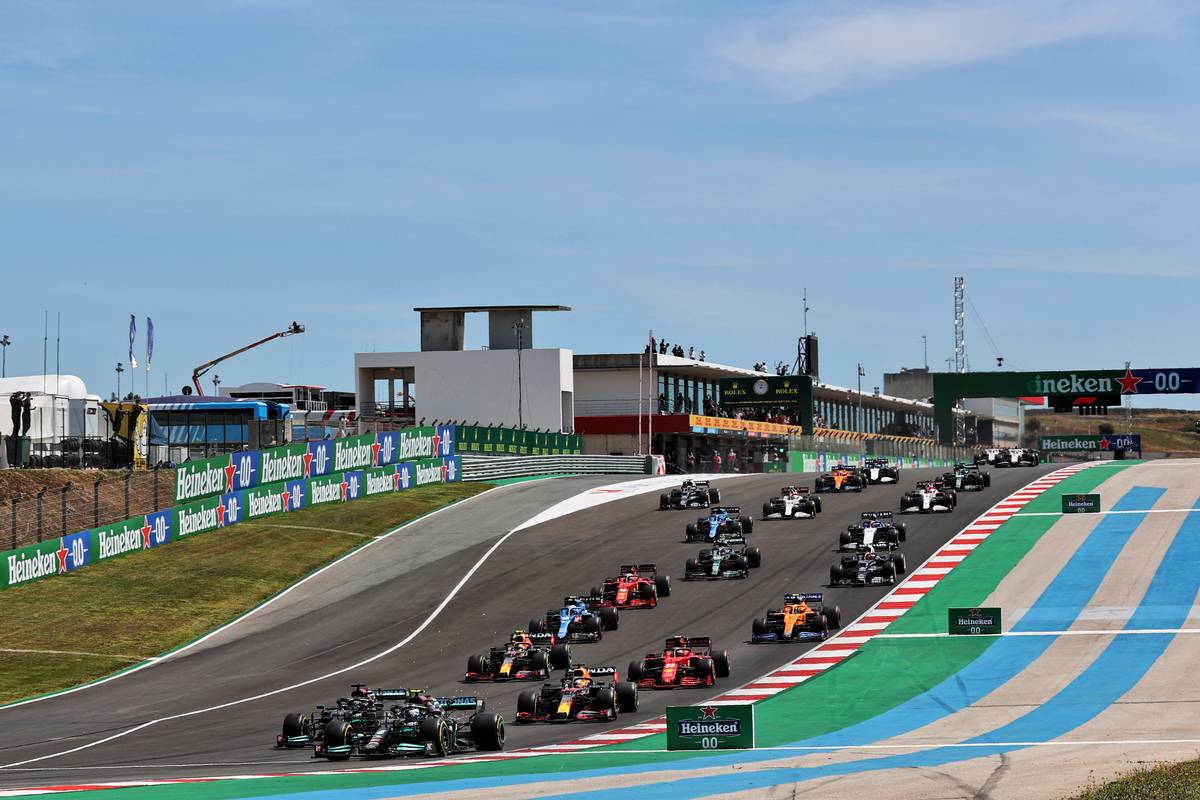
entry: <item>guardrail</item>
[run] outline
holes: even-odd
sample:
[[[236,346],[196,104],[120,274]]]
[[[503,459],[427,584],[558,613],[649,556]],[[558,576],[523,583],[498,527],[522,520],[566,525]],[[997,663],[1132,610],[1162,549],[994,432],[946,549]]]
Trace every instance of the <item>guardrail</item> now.
[[[462,480],[474,481],[564,473],[579,474],[646,474],[645,456],[571,455],[526,457],[514,456],[487,456],[463,454],[461,458]]]

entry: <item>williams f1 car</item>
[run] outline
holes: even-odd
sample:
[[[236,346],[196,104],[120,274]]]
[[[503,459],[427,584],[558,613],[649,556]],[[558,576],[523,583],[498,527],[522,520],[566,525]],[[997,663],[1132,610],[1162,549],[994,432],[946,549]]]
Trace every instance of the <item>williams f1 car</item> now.
[[[538,634],[551,634],[551,643],[580,642],[592,642],[601,641],[603,630],[617,630],[619,622],[619,614],[617,608],[603,605],[603,598],[594,595],[589,597],[571,596],[565,597],[561,609],[549,609],[542,619],[534,619],[530,621],[530,632]]]
[[[867,484],[864,474],[857,468],[844,465],[836,465],[832,470],[819,476],[815,482],[815,491],[819,493],[834,492],[845,492],[849,491],[860,492],[864,490]]]
[[[890,553],[876,552],[872,546],[865,546],[856,553],[844,556],[830,568],[830,584],[834,586],[861,586],[883,584],[894,585],[898,576],[904,573],[906,566],[904,555],[896,550]]]
[[[753,620],[751,643],[822,641],[828,637],[830,631],[840,627],[841,615],[839,606],[827,606],[823,604],[823,593],[789,593],[784,596],[784,605],[777,609],[767,608],[766,616]]]
[[[763,519],[774,517],[788,519],[812,518],[821,511],[821,498],[810,495],[808,487],[786,486],[781,490],[781,494],[763,504]]]
[[[685,540],[689,542],[700,541],[716,542],[719,537],[729,541],[744,541],[743,537],[753,531],[753,519],[742,514],[739,506],[713,508],[707,517],[700,517],[696,522],[686,525]]]
[[[905,493],[902,497],[900,503],[900,513],[919,513],[948,512],[953,511],[956,505],[956,496],[953,490],[949,488],[939,481],[922,481],[917,484],[915,490]]]
[[[716,679],[728,677],[730,673],[730,659],[727,651],[713,651],[710,638],[676,636],[667,639],[662,653],[649,653],[642,660],[629,662],[627,677],[641,688],[667,689],[689,687],[712,687]]]
[[[326,725],[321,739],[315,743],[313,757],[342,760],[355,756],[378,758],[401,756],[443,756],[467,750],[496,751],[503,749],[505,736],[503,718],[486,710],[484,701],[476,697],[464,696],[433,698],[423,691],[398,689],[375,691],[372,712],[356,720],[332,719]],[[397,701],[388,707],[388,700]]]
[[[593,587],[591,595],[601,597],[603,605],[620,609],[631,608],[656,608],[659,599],[670,596],[670,576],[658,574],[655,564],[641,564],[639,565],[621,565],[619,576],[606,578],[601,587]]]
[[[706,508],[711,505],[720,503],[720,490],[711,487],[709,481],[696,481],[688,479],[684,481],[681,486],[660,495],[660,510],[693,508],[702,507]]]
[[[891,511],[876,511],[874,512],[863,512],[859,523],[848,526],[847,530],[840,534],[839,549],[857,551],[860,546],[869,545],[890,550],[899,549],[899,543],[906,540],[907,529],[905,523],[892,523],[893,515]]]
[[[706,580],[739,579],[748,577],[750,569],[761,566],[761,553],[757,547],[745,547],[738,549],[725,544],[720,544],[700,551],[696,557],[688,559],[685,566],[684,580]]]
[[[893,484],[899,481],[899,467],[890,464],[886,459],[870,459],[865,462],[862,472],[868,484]]]
[[[543,680],[548,678],[552,669],[570,669],[571,657],[569,644],[551,644],[554,638],[551,633],[531,634],[518,629],[512,635],[509,642],[502,646],[491,648],[487,654],[469,656],[465,678],[466,682],[521,680]]]
[[[638,688],[636,683],[620,681],[616,668],[611,666],[590,668],[577,664],[558,684],[546,683],[538,690],[527,690],[518,695],[516,722],[522,724],[537,722],[604,721],[616,719],[619,713],[634,713],[638,707]],[[611,677],[612,683],[596,680]]]

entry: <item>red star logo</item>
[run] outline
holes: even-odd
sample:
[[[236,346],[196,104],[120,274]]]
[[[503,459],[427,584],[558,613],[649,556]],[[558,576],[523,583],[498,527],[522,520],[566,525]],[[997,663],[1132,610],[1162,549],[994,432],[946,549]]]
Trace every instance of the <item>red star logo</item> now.
[[[1143,379],[1142,377],[1134,376],[1131,370],[1127,368],[1124,378],[1118,378],[1118,381],[1121,385],[1121,394],[1130,393],[1138,393],[1137,386]]]
[[[1107,450],[1109,445],[1109,441],[1105,435],[1099,442],[1099,446],[1100,450]]]
[[[346,499],[348,487],[348,483],[343,479],[340,485],[341,493],[341,498],[344,502]]]
[[[311,451],[306,451],[303,457],[304,463],[304,471],[305,477],[311,477],[311,465],[313,457]]]
[[[381,447],[377,440],[376,442],[371,445],[373,464],[378,466],[379,458],[379,454]]]
[[[704,719],[715,719],[716,717],[717,708],[713,706],[709,705],[700,708]]]
[[[393,482],[394,490],[399,490],[400,482],[400,475],[398,471],[393,474]]]
[[[216,511],[217,511],[218,523],[218,527],[223,527],[225,523],[225,516],[226,510],[223,502],[219,502]]]
[[[233,478],[237,471],[233,464],[233,459],[231,454],[229,465],[224,470],[227,480],[227,491],[233,491]]]
[[[151,546],[151,540],[150,540],[152,529],[147,522],[141,529],[142,537],[143,535],[143,548],[148,550]]]
[[[432,438],[432,455],[435,456],[437,455],[440,441],[440,437],[435,428],[435,432]]]
[[[289,510],[289,503],[290,493],[285,487],[281,493],[281,497],[283,505],[283,509],[285,512]]]
[[[56,553],[58,560],[58,571],[60,574],[68,572],[67,563],[69,552],[65,547],[61,547]]]
[[[444,484],[446,477],[446,465],[444,461],[441,467],[441,479]]]

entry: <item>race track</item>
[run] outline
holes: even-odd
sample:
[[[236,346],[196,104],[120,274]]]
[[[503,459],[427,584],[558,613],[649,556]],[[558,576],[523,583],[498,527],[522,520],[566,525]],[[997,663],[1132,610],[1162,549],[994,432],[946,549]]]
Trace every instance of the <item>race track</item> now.
[[[862,495],[825,496],[824,513],[815,521],[757,521],[751,542],[763,550],[763,566],[742,582],[685,583],[678,578],[685,560],[699,548],[681,542],[683,526],[699,512],[658,512],[656,493],[622,499],[527,528],[512,536],[480,565],[480,559],[499,538],[554,503],[614,479],[576,478],[520,484],[496,490],[423,520],[319,575],[266,609],[192,649],[143,670],[84,690],[0,711],[7,735],[0,751],[0,788],[176,777],[289,772],[331,768],[327,762],[310,759],[308,750],[278,751],[271,747],[282,716],[346,694],[351,681],[378,686],[427,686],[436,694],[478,693],[511,721],[518,691],[538,684],[467,685],[460,682],[468,654],[483,651],[572,593],[583,593],[624,562],[654,562],[673,577],[673,593],[655,610],[624,612],[619,631],[606,634],[602,643],[573,646],[576,661],[625,667],[629,661],[661,646],[665,635],[707,635],[732,654],[733,674],[712,695],[755,678],[802,653],[802,646],[747,645],[751,619],[790,591],[822,591],[835,557],[836,533],[866,510],[898,508],[900,487],[873,487]],[[962,495],[956,513],[910,517],[906,554],[910,570],[997,500],[1051,468],[995,470],[990,491]],[[724,504],[739,504],[754,514],[783,483],[808,481],[812,476],[766,475],[720,481]],[[509,727],[508,749],[543,745],[603,730],[595,724]],[[660,715],[667,704],[700,702],[705,690],[642,693],[641,711],[608,725],[619,726]],[[825,589],[848,623],[880,597],[885,589]],[[430,625],[403,647],[392,649],[426,621],[453,588],[476,564],[479,568]],[[934,474],[935,470],[905,470],[901,487]],[[374,657],[374,661],[335,677],[312,680]]]

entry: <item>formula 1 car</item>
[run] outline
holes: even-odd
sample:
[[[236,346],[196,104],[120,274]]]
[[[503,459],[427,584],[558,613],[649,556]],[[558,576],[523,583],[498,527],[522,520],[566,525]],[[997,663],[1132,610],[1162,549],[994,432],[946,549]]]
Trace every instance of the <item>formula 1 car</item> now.
[[[693,687],[712,687],[715,683],[715,679],[728,677],[730,673],[730,659],[727,651],[713,651],[710,637],[688,637],[676,636],[667,639],[662,653],[649,653],[642,660],[629,662],[627,677],[641,688],[667,689]]]
[[[503,749],[505,737],[504,722],[500,715],[485,711],[485,701],[472,696],[432,698],[422,690],[379,690],[375,695],[375,709],[370,718],[356,722],[334,719],[326,724],[322,738],[315,744],[313,757],[340,761],[351,757],[442,756],[467,750],[496,751]],[[399,701],[389,708],[384,705],[389,698]]]
[[[745,547],[738,549],[726,544],[718,544],[710,548],[699,551],[697,557],[688,559],[685,566],[684,580],[714,580],[735,578],[739,579],[748,577],[750,569],[761,566],[761,553],[757,547]]]
[[[577,665],[557,684],[545,683],[540,690],[527,690],[518,695],[516,722],[522,724],[537,722],[600,721],[615,720],[619,713],[634,713],[638,707],[638,684],[620,680],[615,667],[610,666],[589,668],[583,665]],[[597,681],[601,677],[612,677],[612,683]]]
[[[841,615],[839,606],[825,606],[823,602],[823,593],[785,593],[783,607],[776,609],[768,608],[764,617],[756,618],[753,623],[751,643],[823,641],[829,636],[829,631],[840,627]],[[815,607],[813,603],[823,604]]]
[[[842,532],[839,539],[839,549],[843,551],[857,551],[860,546],[867,545],[892,550],[899,549],[899,543],[906,540],[907,529],[905,523],[892,523],[893,515],[891,511],[876,511],[874,512],[863,512],[859,523],[848,526],[847,530]]]
[[[956,491],[981,491],[991,485],[990,474],[982,472],[977,464],[964,464],[960,463],[954,465],[952,472],[945,473],[942,478],[943,482],[947,484]]]
[[[817,493],[854,491],[859,492],[863,491],[867,485],[866,477],[856,468],[838,464],[827,473],[822,474],[815,480],[815,489]]]
[[[869,459],[865,463],[862,471],[868,484],[893,484],[899,481],[899,467],[890,464],[886,459]]]
[[[844,556],[830,568],[830,584],[834,586],[844,585],[859,586],[882,584],[892,585],[896,583],[897,576],[905,572],[906,564],[904,555],[896,550],[890,553],[876,552],[872,546],[863,546],[857,553]]]
[[[382,704],[377,700],[375,692],[363,684],[352,684],[350,696],[338,698],[333,706],[317,705],[311,714],[291,713],[285,716],[282,726],[282,733],[276,736],[276,748],[294,748],[305,747],[322,740],[326,727],[333,721],[345,722],[363,728],[370,726],[382,711]]]
[[[512,635],[509,642],[499,647],[492,647],[488,653],[470,656],[464,680],[468,682],[520,680],[543,680],[549,677],[551,669],[570,669],[571,657],[569,644],[551,644],[554,637],[551,633],[533,634],[518,629]]]
[[[952,490],[939,481],[922,481],[917,484],[915,490],[905,493],[902,497],[900,503],[900,513],[917,513],[948,512],[952,511],[956,505],[956,496]]]
[[[603,605],[603,597],[593,595],[588,597],[574,596],[565,597],[561,608],[548,610],[543,619],[532,619],[529,625],[530,633],[551,634],[551,643],[580,642],[600,642],[603,630],[617,630],[619,622],[619,613],[615,607]]]
[[[776,516],[783,519],[789,518],[793,519],[812,518],[821,511],[821,498],[810,495],[808,487],[786,486],[781,491],[781,495],[763,503],[763,520]]]
[[[1001,467],[1036,466],[1040,465],[1040,457],[1037,451],[1023,448],[1009,448],[1001,458],[997,459],[995,466],[999,468]]]
[[[689,479],[682,482],[681,486],[660,495],[660,510],[696,508],[701,507],[705,508],[720,502],[720,490],[711,487],[709,481],[697,481]]]
[[[592,587],[592,596],[602,597],[603,606],[618,608],[656,608],[659,598],[670,596],[670,576],[658,574],[655,564],[641,564],[639,565],[621,565],[619,576],[606,578],[601,587]]]
[[[696,523],[687,525],[684,541],[716,541],[719,536],[735,543],[744,541],[744,536],[751,533],[753,529],[753,520],[748,516],[741,515],[741,508],[736,506],[712,508],[708,517],[699,517]]]
[[[987,448],[978,452],[975,457],[974,462],[977,466],[996,466],[998,461],[1004,458],[1007,451],[1002,448]]]

